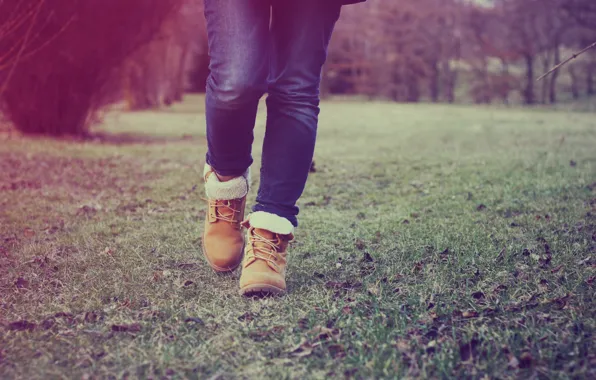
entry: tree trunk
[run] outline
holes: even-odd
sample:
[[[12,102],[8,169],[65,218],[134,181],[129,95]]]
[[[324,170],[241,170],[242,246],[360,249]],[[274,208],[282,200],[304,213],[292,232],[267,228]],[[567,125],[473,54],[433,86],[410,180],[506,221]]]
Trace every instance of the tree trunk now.
[[[526,86],[524,90],[524,101],[526,105],[531,105],[535,104],[534,84],[535,80],[534,75],[534,56],[529,54],[525,55],[526,71]]]
[[[551,104],[557,103],[557,98],[556,87],[557,81],[559,74],[559,70],[556,70],[553,74],[551,78],[549,92],[549,100]],[[560,62],[560,47],[558,41],[556,41],[554,49],[554,60],[553,64],[557,66]]]
[[[547,95],[549,87],[550,78],[548,78],[542,82],[540,97],[540,103],[542,104],[546,104],[547,102]],[[551,65],[550,54],[551,54],[550,50],[544,53],[542,72],[546,72],[550,69]]]
[[[590,63],[588,64],[587,73],[587,94],[589,95],[593,95],[596,93],[594,83],[594,73],[596,70],[596,63]]]
[[[440,77],[440,73],[439,66],[437,61],[432,62],[432,72],[430,80],[430,89],[431,99],[433,103],[437,103],[439,101],[440,91],[440,83],[439,85]]]
[[[189,51],[190,49],[188,45],[183,47],[181,58],[177,70],[176,85],[174,93],[174,101],[180,102],[182,101],[186,85],[187,77],[187,63]]]
[[[444,67],[443,72],[445,73],[446,81],[446,85],[444,86],[445,90],[445,96],[448,102],[451,104],[455,102],[455,89],[457,82],[458,73],[456,69],[451,69],[450,65],[447,60],[443,65]]]
[[[576,70],[575,69],[574,65],[570,65],[569,68],[569,72],[571,79],[571,90],[573,98],[574,99],[578,99],[580,95],[579,93],[579,89],[578,82],[579,82]]]
[[[511,89],[509,80],[510,76],[509,71],[509,66],[508,62],[504,59],[502,59],[501,64],[502,65],[501,70],[501,74],[504,82],[502,85],[503,87],[501,95],[503,103],[508,106],[509,104],[509,97]]]
[[[407,102],[414,103],[415,103],[419,102],[420,98],[420,92],[419,85],[417,77],[413,76],[411,76],[407,81]]]

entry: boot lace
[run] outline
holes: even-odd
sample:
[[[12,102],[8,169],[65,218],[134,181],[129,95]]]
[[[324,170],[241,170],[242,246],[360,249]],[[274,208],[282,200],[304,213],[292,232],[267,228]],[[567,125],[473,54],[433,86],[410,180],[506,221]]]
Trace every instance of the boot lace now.
[[[269,239],[260,235],[253,230],[250,237],[250,246],[247,250],[246,255],[246,259],[250,260],[254,258],[260,259],[270,263],[278,269],[280,268],[277,264],[278,257],[277,257],[279,246]],[[258,246],[256,246],[256,243],[263,243]],[[278,239],[279,242],[279,236]]]
[[[222,200],[208,199],[202,198],[208,202],[209,209],[214,208],[215,210],[215,219],[230,223],[240,223],[236,216],[236,214],[240,214],[242,210],[237,210],[234,205],[233,200]],[[231,211],[231,215],[229,212],[223,213],[226,209]]]

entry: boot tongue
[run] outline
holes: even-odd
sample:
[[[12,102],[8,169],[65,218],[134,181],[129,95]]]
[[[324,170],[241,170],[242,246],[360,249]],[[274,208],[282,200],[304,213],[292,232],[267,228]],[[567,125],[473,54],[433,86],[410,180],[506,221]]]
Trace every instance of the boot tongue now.
[[[263,237],[276,243],[277,243],[276,233],[275,235],[273,232],[263,229],[255,228],[254,231],[254,233],[259,235]]]
[[[236,204],[234,201],[222,200],[218,202],[218,212],[221,216],[229,218],[233,218],[235,215],[234,209],[238,206]]]

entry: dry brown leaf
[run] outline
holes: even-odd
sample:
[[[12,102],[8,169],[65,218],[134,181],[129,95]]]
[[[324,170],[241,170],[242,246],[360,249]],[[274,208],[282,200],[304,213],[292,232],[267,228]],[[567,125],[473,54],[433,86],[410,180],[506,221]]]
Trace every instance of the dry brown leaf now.
[[[113,325],[111,326],[111,330],[115,332],[140,332],[142,329],[141,325],[137,323],[133,323],[135,324],[123,325]]]
[[[339,330],[337,329],[331,329],[326,327],[320,326],[314,326],[309,332],[309,334],[313,335],[317,335],[316,336],[315,340],[325,340],[330,338],[334,340],[338,340],[341,334]]]
[[[332,344],[327,347],[331,356],[335,359],[342,358],[346,356],[345,347],[341,344]]]
[[[378,287],[373,285],[367,287],[367,290],[371,295],[378,296],[380,291]]]
[[[313,351],[313,347],[312,344],[305,339],[303,339],[301,343],[289,350],[289,354],[294,357],[305,357],[311,355]]]
[[[510,356],[508,364],[509,368],[514,369],[518,369],[520,364],[518,359],[514,356],[512,355]]]
[[[478,313],[476,311],[470,310],[468,311],[466,311],[462,312],[462,317],[465,318],[473,318],[478,317]]]
[[[29,281],[21,277],[19,277],[15,282],[15,286],[19,289],[28,289],[29,287]]]
[[[406,353],[411,351],[411,347],[409,343],[405,340],[403,339],[399,339],[396,343],[395,345],[398,351],[402,353]]]

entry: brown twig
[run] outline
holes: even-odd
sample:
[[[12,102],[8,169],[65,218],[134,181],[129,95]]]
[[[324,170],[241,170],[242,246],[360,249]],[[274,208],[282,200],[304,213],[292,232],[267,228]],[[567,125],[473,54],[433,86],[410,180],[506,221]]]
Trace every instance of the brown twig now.
[[[574,54],[570,57],[564,61],[555,66],[550,70],[549,71],[538,78],[537,81],[539,81],[560,68],[572,60],[577,58],[578,57],[582,54],[591,49],[596,47],[596,42],[593,43],[582,50]]]
[[[4,82],[0,88],[0,95],[5,91],[17,65],[27,46],[30,37],[37,19],[39,13],[41,9],[44,4],[45,0],[39,0],[38,6],[32,16],[31,24],[27,30],[21,47],[18,52],[14,63],[10,69],[6,78]]]
[[[25,53],[23,53],[19,60],[20,61],[27,59],[48,45],[56,39],[60,34],[66,30],[74,20],[75,16],[73,15],[58,31],[48,38],[41,44]],[[14,58],[13,61],[3,63],[0,58],[0,71],[4,70],[11,65],[12,65],[16,58]]]

